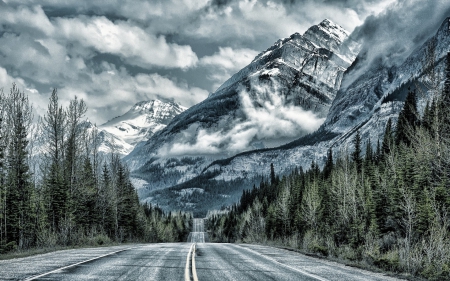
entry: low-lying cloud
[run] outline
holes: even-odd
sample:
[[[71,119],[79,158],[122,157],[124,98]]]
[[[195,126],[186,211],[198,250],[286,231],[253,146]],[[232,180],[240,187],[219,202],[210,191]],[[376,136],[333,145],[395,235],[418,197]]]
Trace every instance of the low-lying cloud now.
[[[348,76],[343,82],[344,87],[350,85],[353,81],[373,67],[380,65],[388,66],[399,65],[417,48],[424,44],[424,42],[434,35],[446,16],[450,16],[450,2],[446,0],[423,1],[419,0],[399,0],[391,4],[384,10],[378,14],[369,16],[361,26],[357,27],[351,36],[354,40],[362,43],[362,49],[360,53],[358,68],[354,69],[352,75]]]
[[[299,107],[287,103],[283,95],[278,91],[276,83],[272,81],[271,86],[265,85],[252,84],[250,92],[244,89],[240,90],[240,109],[246,118],[233,118],[229,116],[222,117],[212,129],[200,127],[198,123],[194,123],[187,129],[178,134],[171,143],[165,144],[158,152],[159,156],[166,157],[189,155],[230,155],[255,148],[255,144],[262,142],[266,144],[274,143],[279,144],[292,140],[314,131],[324,122],[325,118],[320,118],[311,111],[306,111]]]

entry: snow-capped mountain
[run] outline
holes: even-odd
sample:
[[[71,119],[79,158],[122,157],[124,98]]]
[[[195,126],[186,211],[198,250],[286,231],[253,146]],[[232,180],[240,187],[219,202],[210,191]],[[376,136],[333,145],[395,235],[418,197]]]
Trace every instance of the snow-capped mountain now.
[[[162,129],[177,115],[186,110],[186,108],[172,101],[153,100],[149,101],[143,101],[135,104],[128,112],[109,121],[99,126],[100,130],[105,132],[103,136],[107,137],[110,135],[125,142],[127,144],[124,148],[124,155],[128,154],[139,142],[148,140],[153,134]]]
[[[212,163],[204,172],[213,171],[221,171],[215,175],[215,179],[225,179],[229,180],[241,177],[249,177],[256,171],[268,171],[268,163],[274,163],[276,171],[281,174],[287,172],[295,166],[309,167],[313,160],[322,165],[325,159],[328,148],[333,147],[335,153],[347,148],[352,150],[351,143],[357,130],[359,130],[364,140],[370,139],[373,145],[382,139],[386,124],[389,118],[395,123],[403,104],[403,100],[409,87],[415,88],[418,84],[423,90],[423,81],[427,78],[424,63],[428,47],[435,42],[435,70],[442,75],[445,65],[445,56],[450,50],[450,37],[449,26],[450,18],[447,18],[436,33],[426,43],[416,50],[399,66],[387,67],[380,65],[375,65],[347,86],[339,91],[330,109],[326,120],[319,130],[309,136],[301,138],[289,144],[273,149],[256,151],[245,153],[223,160]],[[419,108],[423,108],[426,101],[431,98],[432,93],[422,90],[423,94],[419,95]],[[344,76],[352,76],[353,72],[349,71]],[[353,64],[352,68],[358,66]]]
[[[319,24],[308,29],[303,35],[296,33],[287,38],[279,40],[272,46],[258,55],[252,62],[230,78],[204,101],[190,108],[176,117],[163,129],[154,135],[143,145],[137,146],[125,159],[136,176],[147,179],[149,189],[159,189],[181,183],[200,174],[212,161],[233,155],[241,152],[259,148],[274,147],[287,143],[316,130],[324,122],[330,107],[340,87],[343,75],[356,57],[359,45],[348,39],[349,33],[329,20],[325,20]]]
[[[111,153],[115,153],[122,157],[128,155],[140,142],[144,142],[156,132],[164,128],[174,117],[187,109],[172,101],[152,100],[150,101],[143,101],[136,104],[126,113],[111,120],[100,126],[94,124],[88,120],[83,121],[80,125],[84,130],[86,138],[96,138],[96,144],[98,147],[98,152],[103,155]],[[29,154],[31,158],[31,162],[38,166],[45,152],[46,146],[46,141],[43,135],[42,128],[39,124],[41,120],[31,125],[30,132],[30,136]]]
[[[434,40],[435,46],[435,70],[442,74],[445,62],[445,54],[450,51],[449,17],[447,18],[434,36],[427,41],[424,45],[417,49],[400,65],[391,67],[374,64],[364,73],[355,79],[354,74],[351,70],[357,68],[361,60],[357,60],[345,74],[343,79],[351,78],[352,82],[338,91],[324,123],[318,130],[311,134],[279,147],[244,152],[228,158],[217,160],[209,164],[206,160],[196,162],[197,168],[192,168],[193,165],[184,164],[184,170],[180,169],[180,175],[178,183],[187,180],[186,174],[196,175],[196,171],[201,170],[200,174],[188,182],[189,184],[201,189],[201,178],[208,178],[207,185],[213,185],[213,182],[223,183],[236,181],[238,179],[246,179],[250,181],[262,173],[268,174],[270,163],[274,163],[276,173],[286,173],[296,166],[309,167],[313,160],[321,165],[325,159],[327,151],[332,146],[335,153],[345,149],[352,149],[351,142],[358,129],[365,140],[370,138],[372,145],[382,138],[387,120],[391,118],[395,124],[397,116],[402,107],[405,94],[409,86],[423,85],[423,81],[427,79],[424,64],[424,58],[430,45]],[[167,202],[167,198],[181,192],[180,188],[188,188],[187,184],[177,186],[167,194],[146,192],[150,201]],[[424,103],[430,99],[431,93],[425,91],[419,97],[419,108],[423,108]],[[276,48],[272,47],[258,56],[255,61],[270,55]],[[220,91],[234,84],[228,81],[214,95],[220,95]],[[245,77],[243,70],[231,78],[239,81],[236,76]],[[226,199],[216,197],[218,208]],[[195,209],[195,204],[191,202],[183,207]],[[281,46],[287,39],[277,42]],[[153,163],[149,167],[156,167]]]

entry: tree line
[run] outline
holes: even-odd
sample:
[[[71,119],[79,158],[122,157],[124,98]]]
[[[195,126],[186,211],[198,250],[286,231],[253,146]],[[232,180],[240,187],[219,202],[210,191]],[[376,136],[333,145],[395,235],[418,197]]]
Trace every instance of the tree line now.
[[[313,162],[309,169],[298,168],[282,178],[276,177],[272,164],[270,175],[257,186],[243,192],[240,202],[232,206],[228,212],[208,214],[207,226],[211,240],[221,242],[240,242],[286,245],[307,252],[395,272],[401,272],[434,280],[450,280],[450,76],[450,52],[447,57],[443,87],[427,103],[423,111],[418,110],[416,90],[410,90],[396,123],[388,120],[383,139],[372,145],[369,138],[365,142],[358,130],[353,140],[352,150],[344,148],[334,153],[330,147],[323,169]]]
[[[52,92],[45,116],[34,123],[32,106],[26,94],[13,84],[8,95],[0,91],[0,254],[17,249],[21,250],[33,247],[46,247],[80,245],[93,245],[114,242],[134,241],[153,242],[185,240],[191,227],[192,214],[179,212],[165,213],[159,208],[149,204],[141,205],[136,192],[130,180],[129,172],[116,153],[104,154],[99,153],[99,142],[97,127],[89,127],[84,120],[87,107],[85,102],[75,97],[65,109],[60,103],[56,89]],[[41,145],[36,147],[36,142],[39,137]]]

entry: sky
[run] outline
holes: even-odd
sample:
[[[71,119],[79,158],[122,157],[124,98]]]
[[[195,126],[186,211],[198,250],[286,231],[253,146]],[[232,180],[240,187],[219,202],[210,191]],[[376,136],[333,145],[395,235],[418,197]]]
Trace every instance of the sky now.
[[[76,96],[85,100],[89,109],[86,117],[99,125],[114,117],[123,114],[136,102],[158,98],[171,99],[184,106],[189,107],[205,99],[232,75],[251,62],[256,55],[269,47],[280,38],[285,38],[296,32],[303,33],[310,27],[327,18],[353,33],[352,37],[362,43],[368,62],[376,60],[381,54],[392,53],[391,58],[384,56],[387,62],[400,61],[427,38],[432,30],[437,28],[449,10],[450,4],[448,0],[419,1],[415,0],[293,0],[274,1],[270,0],[115,0],[67,1],[51,0],[36,1],[28,0],[0,0],[0,86],[6,93],[14,82],[28,94],[37,115],[44,115],[52,89],[57,88],[61,103],[66,104]]]

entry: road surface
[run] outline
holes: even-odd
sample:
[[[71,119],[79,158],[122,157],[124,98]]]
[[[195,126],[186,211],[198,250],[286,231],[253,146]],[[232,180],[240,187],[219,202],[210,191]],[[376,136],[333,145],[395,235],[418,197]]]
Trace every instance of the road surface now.
[[[193,231],[190,233],[187,241],[193,243],[203,243],[208,242],[208,236],[206,232],[204,232],[204,219],[198,218],[194,219],[193,220]]]
[[[237,280],[241,281],[254,280],[292,280],[307,281],[314,280],[383,281],[398,280],[383,275],[357,269],[332,262],[308,257],[295,252],[271,247],[245,244],[240,245],[235,244],[197,243],[179,243],[140,244],[100,248],[89,248],[59,251],[30,257],[0,261],[0,280],[175,280],[193,281]],[[194,233],[203,233],[203,221],[199,221],[197,227],[194,222]]]
[[[192,274],[193,270],[192,257],[188,258],[189,250],[193,248],[191,243],[162,243],[160,244],[137,245],[124,247],[116,247],[68,250],[24,258],[0,261],[0,280],[187,280],[194,280]],[[397,280],[385,276],[302,255],[294,252],[265,246],[209,243],[197,243],[195,251],[195,268],[197,279],[201,281],[228,280],[304,280],[347,280],[370,281]]]

